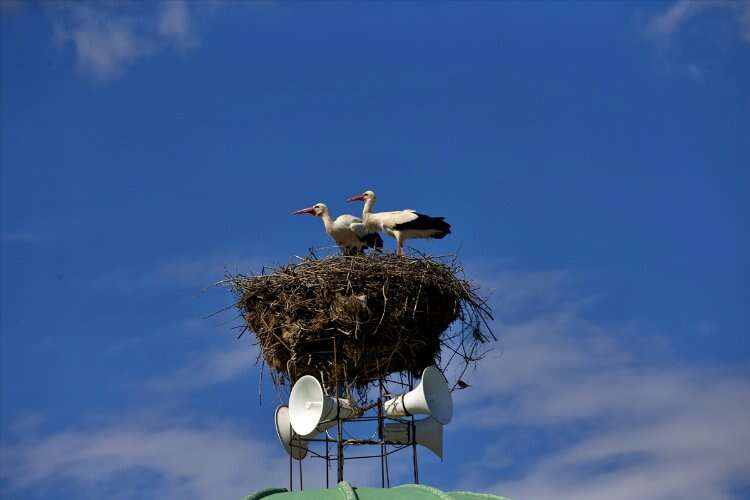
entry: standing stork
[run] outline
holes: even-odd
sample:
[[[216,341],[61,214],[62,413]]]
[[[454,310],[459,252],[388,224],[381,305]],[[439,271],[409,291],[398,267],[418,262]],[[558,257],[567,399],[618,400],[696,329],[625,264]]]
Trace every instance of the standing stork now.
[[[362,200],[364,204],[362,218],[368,231],[381,231],[396,239],[398,256],[404,255],[403,248],[404,241],[409,239],[430,238],[441,239],[450,233],[450,224],[446,223],[443,217],[433,217],[418,213],[413,210],[406,210],[386,212],[372,213],[372,209],[376,201],[376,197],[373,191],[368,190],[361,194],[350,197],[347,202]]]
[[[362,254],[365,248],[374,248],[377,250],[381,250],[383,246],[383,240],[377,232],[368,230],[362,220],[354,216],[346,214],[338,216],[335,220],[332,219],[328,208],[324,203],[318,203],[310,207],[293,212],[294,215],[298,215],[308,213],[314,216],[321,217],[327,234],[333,239],[340,248],[344,255],[355,255]]]

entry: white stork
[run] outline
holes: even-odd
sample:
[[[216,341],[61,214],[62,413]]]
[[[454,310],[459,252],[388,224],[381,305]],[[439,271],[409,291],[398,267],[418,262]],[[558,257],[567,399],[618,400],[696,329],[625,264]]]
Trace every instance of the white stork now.
[[[376,197],[373,191],[368,190],[361,194],[350,197],[347,201],[350,202],[359,200],[364,201],[362,218],[368,231],[381,231],[396,239],[397,245],[397,255],[402,256],[404,241],[408,239],[427,238],[441,239],[451,232],[449,223],[445,222],[444,217],[433,217],[421,214],[413,210],[408,210],[372,213],[372,209],[376,201]]]
[[[344,255],[355,255],[363,253],[364,248],[374,248],[379,251],[383,246],[383,241],[379,234],[375,231],[368,231],[362,220],[354,216],[346,214],[338,216],[335,220],[332,219],[328,208],[324,203],[318,203],[310,207],[293,212],[296,215],[308,213],[315,216],[321,217],[327,234],[332,238],[341,249]]]

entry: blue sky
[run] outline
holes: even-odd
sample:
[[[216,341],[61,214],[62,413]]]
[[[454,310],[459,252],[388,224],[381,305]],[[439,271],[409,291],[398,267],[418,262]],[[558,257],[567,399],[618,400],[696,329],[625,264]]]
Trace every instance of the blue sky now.
[[[382,209],[414,208],[449,219],[454,232],[445,240],[414,243],[422,252],[459,254],[471,277],[493,291],[498,347],[468,379],[474,388],[456,394],[456,420],[447,427],[445,463],[421,452],[422,480],[443,489],[467,488],[527,499],[750,499],[750,348],[748,344],[748,187],[750,183],[750,6],[749,2],[403,3],[27,3],[5,1],[0,4],[0,220],[1,239],[0,338],[0,490],[4,498],[238,498],[258,488],[286,483],[285,457],[271,426],[277,395],[264,378],[262,405],[258,402],[259,372],[251,336],[236,340],[233,313],[207,317],[233,301],[227,290],[207,287],[228,271],[251,271],[330,244],[319,221],[289,212],[323,200],[335,214],[362,208],[344,203],[345,197],[372,188]],[[377,484],[371,468],[365,465],[348,468],[355,485]],[[305,485],[319,485],[320,467],[310,461]]]

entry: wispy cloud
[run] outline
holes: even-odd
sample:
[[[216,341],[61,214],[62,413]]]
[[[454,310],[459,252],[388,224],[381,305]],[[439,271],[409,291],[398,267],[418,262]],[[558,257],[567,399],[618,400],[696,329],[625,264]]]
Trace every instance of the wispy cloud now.
[[[207,286],[222,280],[227,273],[248,273],[261,272],[264,265],[269,266],[269,262],[257,257],[245,257],[229,254],[219,254],[200,257],[178,259],[162,264],[147,278],[148,284],[163,284],[187,286]]]
[[[587,319],[583,308],[569,300],[520,320],[498,326],[504,346],[503,355],[495,354],[484,360],[476,374],[470,378],[473,389],[457,393],[457,421],[448,431],[463,432],[468,428],[484,428],[491,445],[485,450],[482,462],[468,464],[466,469],[480,471],[467,477],[495,492],[515,498],[553,499],[558,498],[629,500],[641,499],[664,500],[703,496],[721,499],[739,498],[733,492],[739,478],[750,476],[750,417],[750,379],[739,367],[687,364],[654,359],[636,345],[644,342],[641,337],[626,334],[633,328],[601,324]],[[519,435],[535,435],[548,442],[550,450],[542,455],[528,456],[525,444],[513,440]],[[487,477],[500,478],[515,459],[529,463],[511,479],[488,482]],[[537,288],[533,275],[528,286],[520,276],[516,285],[529,291]],[[497,446],[508,450],[501,457],[491,452]],[[548,302],[553,291],[546,291],[542,300]]]
[[[525,271],[511,269],[506,266],[488,261],[471,261],[466,263],[467,274],[478,281],[479,285],[491,295],[494,313],[497,318],[501,319],[524,314],[528,315],[560,302],[567,290],[572,284],[573,278],[569,272],[564,270]]]
[[[660,70],[669,75],[681,76],[700,84],[712,77],[710,68],[717,66],[726,52],[725,45],[736,37],[717,36],[710,31],[712,26],[723,25],[726,31],[737,33],[736,38],[740,44],[750,43],[750,0],[678,0],[648,20],[645,27],[645,36],[655,44]],[[700,54],[714,54],[710,59],[702,59]],[[700,46],[705,50],[695,50],[695,46]],[[680,43],[689,38],[691,43]]]
[[[43,414],[30,414],[18,419],[4,434],[0,451],[0,495],[19,499],[23,494],[65,489],[82,498],[155,498],[176,499],[239,498],[263,488],[285,486],[288,481],[288,458],[274,435],[272,412],[266,411],[267,420],[216,419],[205,414],[186,415],[176,412],[173,400],[168,413],[145,406],[130,416],[111,418],[83,418],[71,428],[48,431]],[[191,391],[236,379],[244,374],[255,364],[255,350],[235,342],[230,348],[199,354],[177,370],[152,379],[145,384],[168,398],[184,391]],[[347,478],[362,487],[379,483],[378,464],[371,461],[357,461],[347,465]],[[319,460],[307,460],[305,464],[305,486],[320,487],[325,483],[325,464]],[[395,481],[404,478],[400,467],[392,476]],[[391,463],[396,468],[403,458]]]
[[[702,80],[703,72],[700,67],[693,63],[690,63],[687,68],[688,76],[692,79],[698,81]]]
[[[53,240],[55,236],[51,233],[46,232],[24,231],[19,231],[15,232],[4,232],[0,233],[0,241],[8,242],[31,243],[35,243]]]
[[[741,34],[745,42],[750,43],[750,5],[746,2],[744,7],[741,11],[739,19],[740,23]]]
[[[108,80],[123,75],[127,67],[140,58],[173,48],[185,48],[196,45],[197,39],[191,27],[191,18],[188,4],[182,0],[167,0],[158,4],[72,3],[57,5],[53,8],[56,18],[55,39],[62,46],[73,45],[79,67],[99,80]]]
[[[671,4],[668,9],[655,16],[649,21],[647,29],[649,35],[656,37],[667,37],[677,32],[690,22],[696,19],[702,14],[717,9],[726,10],[732,13],[736,20],[741,38],[746,42],[750,42],[750,2],[743,0],[738,1],[732,0],[679,0]]]
[[[680,0],[671,5],[667,10],[652,18],[649,24],[649,31],[653,34],[668,35],[673,33],[690,19],[698,14],[702,11],[709,8],[720,6],[723,2]]]
[[[56,490],[72,491],[80,498],[155,498],[189,500],[242,498],[250,493],[265,488],[288,485],[288,457],[276,439],[271,422],[196,419],[145,413],[137,416],[106,421],[95,425],[81,424],[74,428],[46,434],[25,435],[13,444],[8,444],[7,435],[0,450],[0,495],[21,498],[21,494]],[[347,479],[358,486],[374,486],[379,483],[378,462],[360,460],[347,463]],[[305,460],[305,487],[322,487],[325,483],[325,463],[320,460]],[[407,479],[405,456],[392,460],[392,480],[396,483]]]
[[[0,0],[0,13],[7,13],[16,12],[20,11],[23,6],[24,6],[21,0]]]
[[[159,18],[159,22],[158,31],[160,35],[167,38],[171,38],[180,46],[187,47],[196,43],[191,27],[191,21],[187,3],[183,0],[167,0],[162,3]]]
[[[204,256],[186,257],[178,257],[158,263],[153,264],[150,268],[118,268],[106,270],[90,282],[90,286],[100,289],[111,289],[114,285],[117,291],[131,292],[139,289],[165,286],[184,287],[197,292],[208,289],[224,279],[227,273],[236,274],[249,274],[260,273],[266,267],[273,264],[273,260],[267,260],[257,257],[246,257],[233,253],[219,253]]]
[[[155,391],[172,393],[203,388],[216,384],[229,381],[243,375],[252,369],[257,359],[257,350],[249,347],[245,342],[234,342],[231,347],[223,350],[215,350],[208,353],[201,353],[196,357],[190,360],[183,366],[173,372],[152,379],[146,384]]]
[[[82,489],[90,498],[103,497],[107,491],[116,491],[121,498],[144,497],[137,481],[128,481],[128,474],[146,471],[157,477],[157,486],[149,492],[148,497],[201,499],[210,498],[240,498],[264,486],[277,486],[286,483],[283,453],[256,439],[232,423],[216,422],[198,424],[181,419],[150,418],[108,423],[98,427],[64,431],[4,448],[2,454],[2,474],[9,493],[23,491],[61,480],[69,482]]]

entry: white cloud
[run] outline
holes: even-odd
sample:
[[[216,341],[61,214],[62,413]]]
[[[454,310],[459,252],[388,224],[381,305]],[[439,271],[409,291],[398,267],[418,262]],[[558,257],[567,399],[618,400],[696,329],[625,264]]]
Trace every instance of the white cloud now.
[[[562,270],[530,271],[520,271],[497,266],[491,262],[481,261],[473,261],[466,264],[467,276],[476,280],[485,291],[491,294],[494,316],[499,319],[520,314],[528,314],[533,311],[537,311],[560,301],[567,287],[571,284],[572,278],[569,272]]]
[[[63,19],[57,26],[56,37],[57,41],[62,44],[73,43],[79,67],[89,71],[100,80],[109,79],[120,75],[128,64],[147,52],[148,46],[135,34],[133,23],[103,10],[98,10],[88,4],[70,4],[67,8],[59,10]]]
[[[721,499],[738,498],[732,493],[737,481],[750,476],[750,380],[746,373],[728,366],[706,366],[651,359],[647,349],[638,348],[639,337],[625,334],[633,328],[604,325],[587,320],[581,308],[569,302],[518,321],[497,326],[505,352],[490,355],[469,379],[474,388],[456,393],[456,420],[448,432],[464,433],[468,429],[484,428],[490,444],[484,452],[484,461],[467,465],[467,470],[480,469],[484,473],[470,476],[472,481],[483,481],[487,489],[508,497],[546,500],[562,498],[624,500],[671,500],[706,497]],[[515,436],[536,434],[549,443],[549,451],[531,458]],[[523,467],[519,478],[502,480],[502,471],[513,465],[514,458],[531,461]],[[537,288],[533,275],[527,288],[520,276],[516,285],[530,290]],[[506,451],[496,457],[491,450],[502,447]]]
[[[655,34],[662,34],[667,35],[673,33],[690,19],[705,9],[719,5],[720,2],[681,0],[674,3],[664,12],[652,18],[649,25],[650,31]]]
[[[146,7],[139,10],[139,4],[68,3],[53,7],[56,19],[55,38],[60,45],[73,44],[78,65],[99,80],[108,80],[122,75],[127,67],[140,58],[171,48],[183,48],[195,45],[195,36],[191,30],[190,13],[187,3],[175,0],[154,4],[142,4]]]
[[[286,461],[279,450],[257,440],[233,424],[224,422],[199,425],[183,421],[158,419],[150,421],[117,422],[95,428],[64,431],[4,448],[2,454],[2,476],[8,487],[7,493],[41,488],[45,483],[66,481],[88,493],[87,497],[100,497],[115,486],[122,499],[143,497],[137,485],[123,479],[127,473],[147,471],[158,478],[158,491],[151,491],[147,497],[170,499],[240,498],[260,488],[286,484]]]
[[[285,487],[288,483],[288,459],[273,431],[272,406],[262,413],[268,420],[217,420],[208,416],[171,416],[149,407],[142,408],[135,416],[113,419],[83,419],[74,428],[44,432],[48,420],[42,414],[30,414],[20,418],[7,429],[0,448],[0,495],[20,496],[25,493],[70,488],[84,498],[153,498],[178,499],[239,498],[266,487]],[[236,342],[233,348],[202,353],[179,369],[146,384],[168,396],[235,379],[245,374],[254,364],[256,351]],[[379,462],[358,460],[346,464],[346,478],[359,486],[376,486],[379,482]],[[325,463],[321,460],[307,459],[304,464],[306,487],[322,487],[325,482]],[[406,467],[398,467],[403,458],[394,460],[393,482],[405,479]],[[168,404],[173,415],[177,415],[174,404]]]
[[[159,18],[159,25],[158,30],[160,35],[173,38],[179,45],[191,45],[193,35],[191,29],[189,12],[187,4],[184,0],[164,0],[161,6],[161,10]]]
[[[18,417],[9,427],[10,432],[17,435],[22,435],[32,433],[36,431],[45,423],[45,419],[43,415],[39,413],[28,413]]]
[[[744,41],[750,42],[750,2],[746,1],[724,0],[677,0],[667,10],[653,17],[648,24],[648,33],[655,37],[667,37],[677,32],[701,14],[714,9],[725,9],[731,12],[736,19],[739,27],[739,33]]]
[[[750,43],[750,3],[746,3],[744,9],[741,10],[740,17],[740,24],[741,34],[746,43]]]
[[[47,232],[17,231],[19,232],[4,232],[0,233],[0,240],[7,242],[34,243],[54,240],[54,234]]]
[[[218,287],[228,274],[239,274],[252,275],[269,269],[273,261],[255,257],[242,257],[235,253],[218,253],[212,255],[188,257],[176,257],[172,260],[155,263],[148,268],[124,267],[113,267],[102,272],[88,283],[90,287],[99,290],[113,290],[130,293],[147,288],[166,286],[175,287],[183,287],[196,294],[203,292],[218,291]],[[230,293],[226,299],[231,300]],[[222,289],[221,293],[229,293]],[[229,306],[231,301],[224,304]],[[217,311],[206,311],[212,313]]]
[[[245,342],[233,342],[230,348],[222,350],[215,350],[208,353],[203,353],[187,362],[184,366],[171,373],[154,378],[146,384],[155,391],[172,393],[183,391],[204,388],[216,384],[230,381],[250,371],[255,365],[257,357],[257,349],[251,347]]]
[[[249,258],[228,254],[218,254],[213,256],[179,259],[161,265],[147,280],[149,284],[160,284],[207,287],[224,279],[227,273],[236,274],[240,273],[244,274],[259,273],[263,270],[264,266],[268,267],[270,261],[264,261],[260,258]]]
[[[699,66],[695,64],[689,64],[687,69],[688,73],[689,76],[694,80],[699,81],[702,79],[703,73]]]
[[[21,11],[19,10],[24,7],[24,4],[19,0],[0,0],[0,13],[5,13]]]
[[[147,414],[125,420],[110,421],[95,425],[85,425],[44,435],[25,436],[14,444],[9,444],[6,435],[0,450],[0,495],[18,497],[25,493],[67,489],[75,492],[79,498],[155,498],[189,500],[241,498],[260,489],[288,486],[288,458],[276,438],[271,420],[260,422],[248,419],[244,422],[203,420],[199,422],[183,417],[177,418],[156,414]],[[358,486],[380,486],[379,460],[357,460],[346,463],[345,472],[347,480]],[[325,462],[309,457],[303,463],[305,488],[319,488],[325,486]],[[391,458],[391,479],[394,485],[408,480],[406,455]],[[331,472],[331,480],[335,485],[335,466]],[[296,462],[294,466],[295,484],[298,472]],[[323,452],[320,444],[314,444],[318,452]],[[147,486],[143,486],[144,478],[149,478]]]

